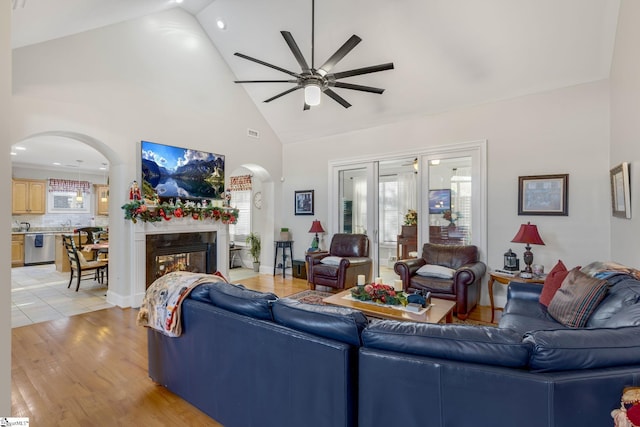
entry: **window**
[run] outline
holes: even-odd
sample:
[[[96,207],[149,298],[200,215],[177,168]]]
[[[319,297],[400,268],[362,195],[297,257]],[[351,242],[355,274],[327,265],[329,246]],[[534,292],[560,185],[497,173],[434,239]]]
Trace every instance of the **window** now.
[[[239,210],[239,216],[236,224],[231,224],[229,227],[230,237],[232,241],[239,242],[244,242],[251,231],[251,207],[252,191],[248,190],[233,191],[232,189],[231,194],[232,205]]]

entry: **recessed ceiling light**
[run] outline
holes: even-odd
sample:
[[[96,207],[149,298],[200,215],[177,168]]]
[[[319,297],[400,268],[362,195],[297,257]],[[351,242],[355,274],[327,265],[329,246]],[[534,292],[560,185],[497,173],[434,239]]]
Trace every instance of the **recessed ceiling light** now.
[[[176,3],[179,4],[183,3],[183,0],[175,0]]]
[[[26,147],[20,146],[16,146],[15,149],[18,150],[25,151],[26,149]]]
[[[15,156],[17,155],[17,153],[13,151],[10,153],[10,155]]]
[[[216,23],[217,27],[221,30],[225,30],[227,27],[226,23],[222,18],[218,18],[216,21]]]
[[[59,162],[54,162],[53,165],[57,166],[61,166],[61,163]]]

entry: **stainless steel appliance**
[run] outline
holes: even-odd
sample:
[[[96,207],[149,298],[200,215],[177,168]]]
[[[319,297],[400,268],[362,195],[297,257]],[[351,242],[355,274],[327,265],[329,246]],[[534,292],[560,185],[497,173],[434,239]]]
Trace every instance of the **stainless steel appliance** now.
[[[27,233],[25,236],[25,241],[24,245],[25,251],[25,265],[41,264],[54,262],[55,258],[55,234],[33,233]]]

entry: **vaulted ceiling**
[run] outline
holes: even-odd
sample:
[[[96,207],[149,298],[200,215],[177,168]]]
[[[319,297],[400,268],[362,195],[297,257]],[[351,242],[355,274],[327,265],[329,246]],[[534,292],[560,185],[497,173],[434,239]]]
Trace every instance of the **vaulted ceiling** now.
[[[284,144],[374,126],[407,118],[432,114],[517,96],[608,78],[614,47],[619,0],[404,0],[396,2],[387,0],[315,0],[315,53],[313,61],[317,67],[333,54],[351,35],[356,34],[363,40],[336,65],[333,71],[337,72],[390,62],[396,67],[392,70],[346,78],[341,81],[386,89],[382,95],[339,88],[333,90],[353,105],[347,109],[324,95],[320,106],[303,111],[303,90],[298,90],[267,103],[263,101],[295,85],[286,83],[244,84],[245,89]],[[186,0],[179,6],[172,0],[14,0],[13,43],[15,48],[80,32],[174,7],[181,7],[195,15],[238,79],[291,79],[289,75],[233,55],[239,52],[298,73],[301,68],[279,31],[285,30],[292,34],[307,62],[311,63],[311,0]],[[227,27],[219,30],[216,22],[221,19]]]

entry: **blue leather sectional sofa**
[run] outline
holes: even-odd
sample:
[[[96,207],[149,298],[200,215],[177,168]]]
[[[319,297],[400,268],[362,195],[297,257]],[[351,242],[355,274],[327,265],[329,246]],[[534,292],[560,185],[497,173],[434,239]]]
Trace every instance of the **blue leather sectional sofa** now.
[[[586,328],[568,329],[554,321],[538,303],[541,286],[516,282],[509,285],[507,306],[498,328],[463,325],[437,325],[382,321],[368,324],[360,312],[347,309],[303,304],[297,301],[221,283],[198,286],[183,304],[183,335],[174,339],[149,329],[149,376],[227,427],[276,426],[446,427],[490,426],[549,427],[597,427],[613,425],[610,412],[619,406],[623,387],[640,385],[640,282],[624,274],[608,278],[611,286],[607,297],[601,302]]]

